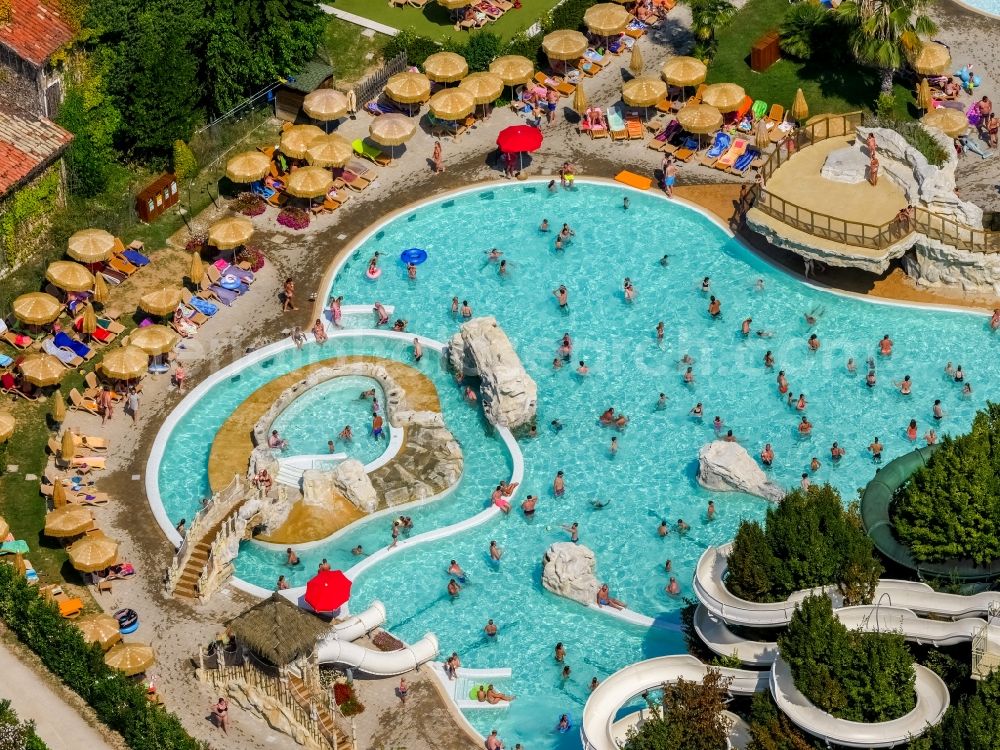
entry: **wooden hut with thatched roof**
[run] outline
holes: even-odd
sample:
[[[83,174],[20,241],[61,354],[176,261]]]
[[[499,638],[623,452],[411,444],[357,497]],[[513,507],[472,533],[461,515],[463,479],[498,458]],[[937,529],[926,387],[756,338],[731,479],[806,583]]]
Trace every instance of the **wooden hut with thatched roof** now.
[[[227,642],[220,647],[216,644],[206,652],[199,651],[197,662],[199,678],[261,716],[273,728],[291,735],[310,750],[341,750],[350,746],[345,734],[338,728],[335,718],[337,714],[328,691],[321,686],[316,646],[330,631],[331,623],[299,607],[277,592],[227,622]]]

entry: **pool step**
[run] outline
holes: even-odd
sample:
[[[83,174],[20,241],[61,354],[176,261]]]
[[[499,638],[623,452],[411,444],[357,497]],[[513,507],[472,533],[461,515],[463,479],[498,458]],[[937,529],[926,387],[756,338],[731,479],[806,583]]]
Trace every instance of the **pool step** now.
[[[459,710],[474,709],[485,709],[502,710],[509,707],[509,703],[505,701],[496,704],[482,703],[475,699],[470,697],[470,691],[475,687],[481,684],[488,684],[510,679],[512,675],[511,669],[507,668],[478,669],[466,668],[459,668],[457,679],[452,680],[445,674],[443,663],[429,661],[428,665],[451,701]]]
[[[279,470],[275,480],[280,484],[298,489],[301,487],[301,483],[304,472],[304,469],[284,462],[279,463]]]

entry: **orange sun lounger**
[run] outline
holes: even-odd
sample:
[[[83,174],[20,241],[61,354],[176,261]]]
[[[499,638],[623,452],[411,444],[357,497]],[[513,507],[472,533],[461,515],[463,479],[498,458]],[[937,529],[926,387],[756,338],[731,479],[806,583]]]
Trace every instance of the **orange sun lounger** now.
[[[650,178],[642,176],[626,170],[623,170],[614,177],[615,181],[643,190],[647,190],[651,188],[653,182]]]

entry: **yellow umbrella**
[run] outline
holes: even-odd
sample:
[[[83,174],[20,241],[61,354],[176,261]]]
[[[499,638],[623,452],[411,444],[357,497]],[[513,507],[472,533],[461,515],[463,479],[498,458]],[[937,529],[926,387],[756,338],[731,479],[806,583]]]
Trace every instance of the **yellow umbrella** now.
[[[620,34],[625,30],[631,20],[631,14],[620,5],[605,2],[594,5],[587,9],[583,18],[583,22],[592,33],[599,36],[608,36]]]
[[[10,532],[10,528],[8,522],[2,517],[0,517],[0,538],[5,538]]]
[[[927,78],[921,78],[920,82],[917,87],[916,97],[918,107],[926,112],[932,108],[933,104],[933,98],[929,83]]]
[[[415,122],[402,114],[390,113],[379,117],[372,120],[369,129],[371,139],[382,146],[394,147],[408,141],[414,134],[417,126]]]
[[[422,73],[407,71],[391,76],[383,89],[388,98],[395,102],[406,104],[412,104],[426,102],[430,97],[430,79]]]
[[[69,238],[67,254],[74,259],[86,264],[98,263],[107,259],[110,255],[115,246],[115,237],[105,230],[92,228],[78,231]]]
[[[95,276],[94,288],[92,298],[94,302],[103,305],[109,301],[110,297],[110,292],[102,274],[98,272]]]
[[[342,136],[335,134],[318,137],[310,144],[306,158],[310,165],[321,167],[342,167],[353,158],[354,152],[351,142]]]
[[[137,330],[130,336],[130,345],[142,350],[149,355],[160,355],[172,350],[179,340],[179,336],[171,329],[162,325],[150,325]]]
[[[286,190],[291,195],[310,199],[325,195],[334,183],[330,172],[318,166],[309,166],[300,168],[292,172],[288,179]]]
[[[95,312],[92,305],[88,302],[85,307],[81,320],[81,332],[88,335],[94,334],[98,327],[98,323]]]
[[[768,130],[766,121],[761,118],[755,130],[755,145],[762,151],[770,146],[770,135]]]
[[[57,388],[55,392],[52,396],[52,404],[50,414],[53,422],[58,425],[64,421],[67,413],[65,401],[61,389]]]
[[[155,655],[152,647],[145,644],[134,642],[123,642],[116,645],[105,654],[104,661],[110,667],[128,676],[138,675],[149,669],[155,662]]]
[[[181,300],[181,289],[177,288],[163,288],[144,294],[139,301],[139,307],[153,315],[164,316],[172,314],[177,307]]]
[[[703,93],[702,102],[715,108],[720,112],[725,113],[734,111],[740,107],[746,96],[744,89],[739,85],[732,83],[718,83],[707,86]]]
[[[542,47],[547,57],[553,60],[561,60],[565,61],[578,59],[583,55],[589,44],[587,37],[578,31],[566,29],[551,32],[543,38]]]
[[[955,138],[965,133],[969,126],[968,121],[964,112],[946,107],[940,107],[931,111],[921,118],[921,122],[930,127],[937,128],[950,137]]]
[[[60,316],[63,306],[59,300],[48,294],[40,292],[35,292],[18,296],[13,303],[13,313],[18,320],[30,325],[42,325],[50,323]]]
[[[66,490],[62,482],[57,480],[54,484],[52,497],[53,507],[57,508],[65,506],[67,502]]]
[[[458,81],[467,75],[469,70],[467,61],[459,54],[447,51],[441,51],[427,57],[423,66],[425,75],[432,81],[443,83]]]
[[[103,613],[82,617],[73,623],[82,631],[85,641],[89,643],[96,643],[106,650],[121,640],[120,627],[118,620],[111,616]]]
[[[269,172],[271,160],[267,155],[259,151],[248,151],[237,154],[228,161],[226,167],[226,175],[233,183],[250,183],[264,178]]]
[[[19,366],[25,380],[34,385],[42,387],[54,385],[61,381],[67,371],[60,361],[51,354],[39,354],[24,360]]]
[[[638,44],[634,44],[632,50],[631,56],[628,68],[630,72],[637,76],[641,75],[644,67],[644,61]]]
[[[0,413],[0,443],[7,441],[14,433],[16,422],[15,418],[10,413]]]
[[[322,88],[313,91],[305,96],[303,103],[303,110],[312,118],[319,121],[329,121],[336,120],[346,115],[348,110],[348,103],[346,95],[336,90],[328,88]]]
[[[527,58],[519,55],[507,55],[496,59],[489,65],[489,71],[499,76],[506,86],[514,86],[526,83],[532,79],[534,72],[534,63]]]
[[[194,251],[192,254],[190,267],[188,277],[193,284],[198,285],[201,283],[204,275],[204,267],[202,260],[198,251]]]
[[[941,75],[946,73],[952,68],[952,61],[948,48],[938,42],[924,42],[910,61],[911,67],[920,75]]]
[[[92,534],[77,541],[66,549],[71,563],[75,569],[81,572],[96,572],[117,563],[119,542],[102,534]]]
[[[437,0],[437,4],[450,10],[462,8],[471,4],[474,0]]]
[[[325,135],[322,129],[314,125],[294,125],[282,133],[279,147],[282,153],[290,157],[300,159],[305,158],[309,145],[318,137]]]
[[[623,84],[623,100],[627,105],[637,107],[647,107],[655,105],[666,93],[666,85],[661,79],[650,77],[637,77]]]
[[[60,289],[77,292],[90,291],[94,285],[94,277],[86,267],[75,262],[67,261],[55,261],[48,266],[45,276],[47,280]]]
[[[475,106],[474,99],[470,93],[459,88],[450,88],[439,91],[430,98],[429,105],[431,113],[439,119],[453,121],[463,118],[471,114]]]
[[[577,86],[577,87],[574,93],[573,106],[574,111],[583,116],[588,104],[587,97],[582,83]]]
[[[707,104],[696,104],[682,107],[677,115],[677,119],[686,131],[696,134],[705,134],[714,132],[722,125],[723,117],[719,110]]]
[[[133,345],[125,345],[106,354],[101,364],[101,368],[107,377],[114,380],[131,380],[139,378],[145,374],[149,363],[149,355],[142,349]]]
[[[459,84],[459,89],[468,91],[472,95],[476,105],[483,105],[491,103],[498,99],[503,92],[504,84],[503,80],[495,74],[488,72],[475,72],[464,78]]]
[[[704,81],[707,75],[707,67],[702,61],[692,57],[684,56],[677,56],[667,59],[661,69],[661,75],[668,84],[682,87],[698,85]]]
[[[221,250],[228,250],[246,244],[253,235],[254,227],[251,219],[241,216],[228,216],[211,225],[208,232],[208,244],[212,245]]]
[[[798,87],[791,110],[792,117],[799,121],[805,120],[808,116],[808,106],[802,89]]]
[[[65,429],[62,436],[60,450],[61,456],[64,461],[69,461],[73,459],[76,453],[76,442],[72,433],[69,429]]]
[[[46,514],[44,529],[44,534],[49,537],[62,538],[77,536],[85,532],[95,522],[91,511],[79,505],[65,505]]]

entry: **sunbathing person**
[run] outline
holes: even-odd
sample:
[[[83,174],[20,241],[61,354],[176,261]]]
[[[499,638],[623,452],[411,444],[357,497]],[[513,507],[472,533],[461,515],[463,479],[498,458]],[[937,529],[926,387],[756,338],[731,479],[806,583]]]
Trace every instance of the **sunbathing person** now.
[[[317,343],[324,343],[328,338],[321,320],[317,318],[314,324],[312,331]]]
[[[179,306],[175,309],[173,317],[173,326],[184,338],[193,337],[197,331],[197,327],[187,319],[184,316]]]
[[[627,605],[623,602],[614,598],[610,594],[608,584],[602,584],[596,595],[596,602],[601,607],[610,606],[618,610],[625,609]]]
[[[494,705],[502,701],[510,702],[517,697],[513,695],[508,695],[495,690],[492,684],[489,684],[486,690],[486,694],[485,698],[487,702]]]

